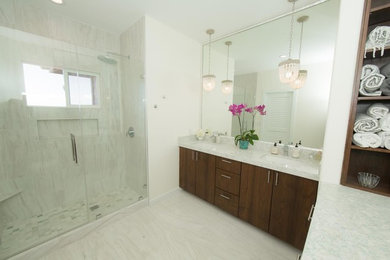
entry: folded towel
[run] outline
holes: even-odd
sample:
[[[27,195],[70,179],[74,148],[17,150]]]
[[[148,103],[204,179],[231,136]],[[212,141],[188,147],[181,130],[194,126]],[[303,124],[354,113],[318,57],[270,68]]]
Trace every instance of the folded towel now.
[[[389,113],[384,116],[384,117],[379,120],[379,126],[382,130],[386,132],[390,132],[390,115]]]
[[[376,28],[369,33],[367,43],[366,41],[365,54],[368,48],[369,49],[373,49],[373,58],[375,58],[375,54],[376,50],[377,49],[381,50],[381,56],[383,56],[385,47],[390,45],[390,26],[377,26]]]
[[[386,77],[381,74],[377,73],[373,73],[369,75],[362,79],[360,84],[360,88],[364,88],[366,91],[367,92],[371,93],[376,91],[379,90],[385,78]]]
[[[384,75],[385,77],[390,78],[390,63],[389,63],[385,65],[380,68],[380,74]]]
[[[390,132],[386,132],[382,131],[377,134],[381,137],[382,141],[381,146],[382,148],[385,147],[385,143],[387,139],[390,139]]]
[[[385,116],[389,112],[389,108],[384,105],[381,103],[374,103],[376,104],[372,104],[367,110],[367,115],[368,115],[376,119],[380,119]]]
[[[389,150],[390,150],[390,137],[385,139],[384,147]]]
[[[377,148],[381,146],[382,142],[382,138],[377,135],[378,134],[372,133],[355,133],[352,140],[355,145],[362,147],[366,147]]]
[[[378,132],[381,130],[379,126],[379,122],[378,120],[367,115],[366,114],[358,113],[355,120],[354,127],[354,131],[358,133],[370,132],[373,133]]]
[[[383,95],[390,96],[390,77],[386,79],[385,79],[382,84],[380,88],[380,92],[381,91]]]
[[[362,67],[361,79],[363,79],[369,75],[377,73],[380,73],[379,67],[375,65],[371,64],[367,64]]]

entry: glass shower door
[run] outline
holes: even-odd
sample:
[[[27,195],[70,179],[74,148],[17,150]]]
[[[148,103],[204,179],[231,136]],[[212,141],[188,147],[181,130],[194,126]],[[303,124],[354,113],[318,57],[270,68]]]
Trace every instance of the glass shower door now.
[[[75,141],[81,136],[82,122],[80,118],[80,108],[71,106],[69,102],[68,68],[70,63],[74,64],[68,53],[72,50],[59,50],[51,39],[7,27],[0,27],[0,182],[0,259],[4,259],[82,225],[88,221],[84,170],[76,161]]]

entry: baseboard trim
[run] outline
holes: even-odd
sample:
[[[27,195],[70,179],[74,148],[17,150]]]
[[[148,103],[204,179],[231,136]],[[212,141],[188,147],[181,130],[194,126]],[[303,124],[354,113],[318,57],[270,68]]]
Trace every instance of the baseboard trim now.
[[[160,201],[175,194],[177,192],[183,189],[179,188],[181,187],[177,187],[173,189],[158,196],[154,198],[149,200],[149,205],[151,205],[155,204],[155,203]]]

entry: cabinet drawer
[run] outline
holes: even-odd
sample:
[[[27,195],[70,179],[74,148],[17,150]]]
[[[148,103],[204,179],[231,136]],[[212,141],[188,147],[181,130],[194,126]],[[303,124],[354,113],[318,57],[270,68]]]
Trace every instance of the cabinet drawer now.
[[[240,175],[232,173],[218,169],[216,169],[216,186],[221,189],[235,195],[239,195],[240,179]]]
[[[238,196],[233,195],[220,189],[216,188],[215,195],[215,205],[225,211],[233,215],[238,216],[238,205],[239,201]]]
[[[228,159],[223,158],[221,157],[217,157],[216,162],[216,167],[223,170],[234,173],[239,174],[240,174],[241,170],[241,162],[236,161]]]

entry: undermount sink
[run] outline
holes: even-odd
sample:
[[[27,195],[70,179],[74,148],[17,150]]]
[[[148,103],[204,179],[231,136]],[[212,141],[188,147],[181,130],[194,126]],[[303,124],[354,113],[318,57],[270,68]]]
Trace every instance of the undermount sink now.
[[[267,162],[280,164],[287,168],[290,165],[298,165],[302,162],[299,162],[299,159],[291,158],[286,156],[278,155],[270,155],[268,154],[264,156],[263,159],[267,161]]]
[[[318,166],[319,165],[314,162],[307,160],[297,158],[293,158],[285,156],[279,155],[274,155],[268,154],[261,158],[266,162],[288,169],[288,168],[296,170],[305,171],[311,171],[315,170],[318,175]]]

